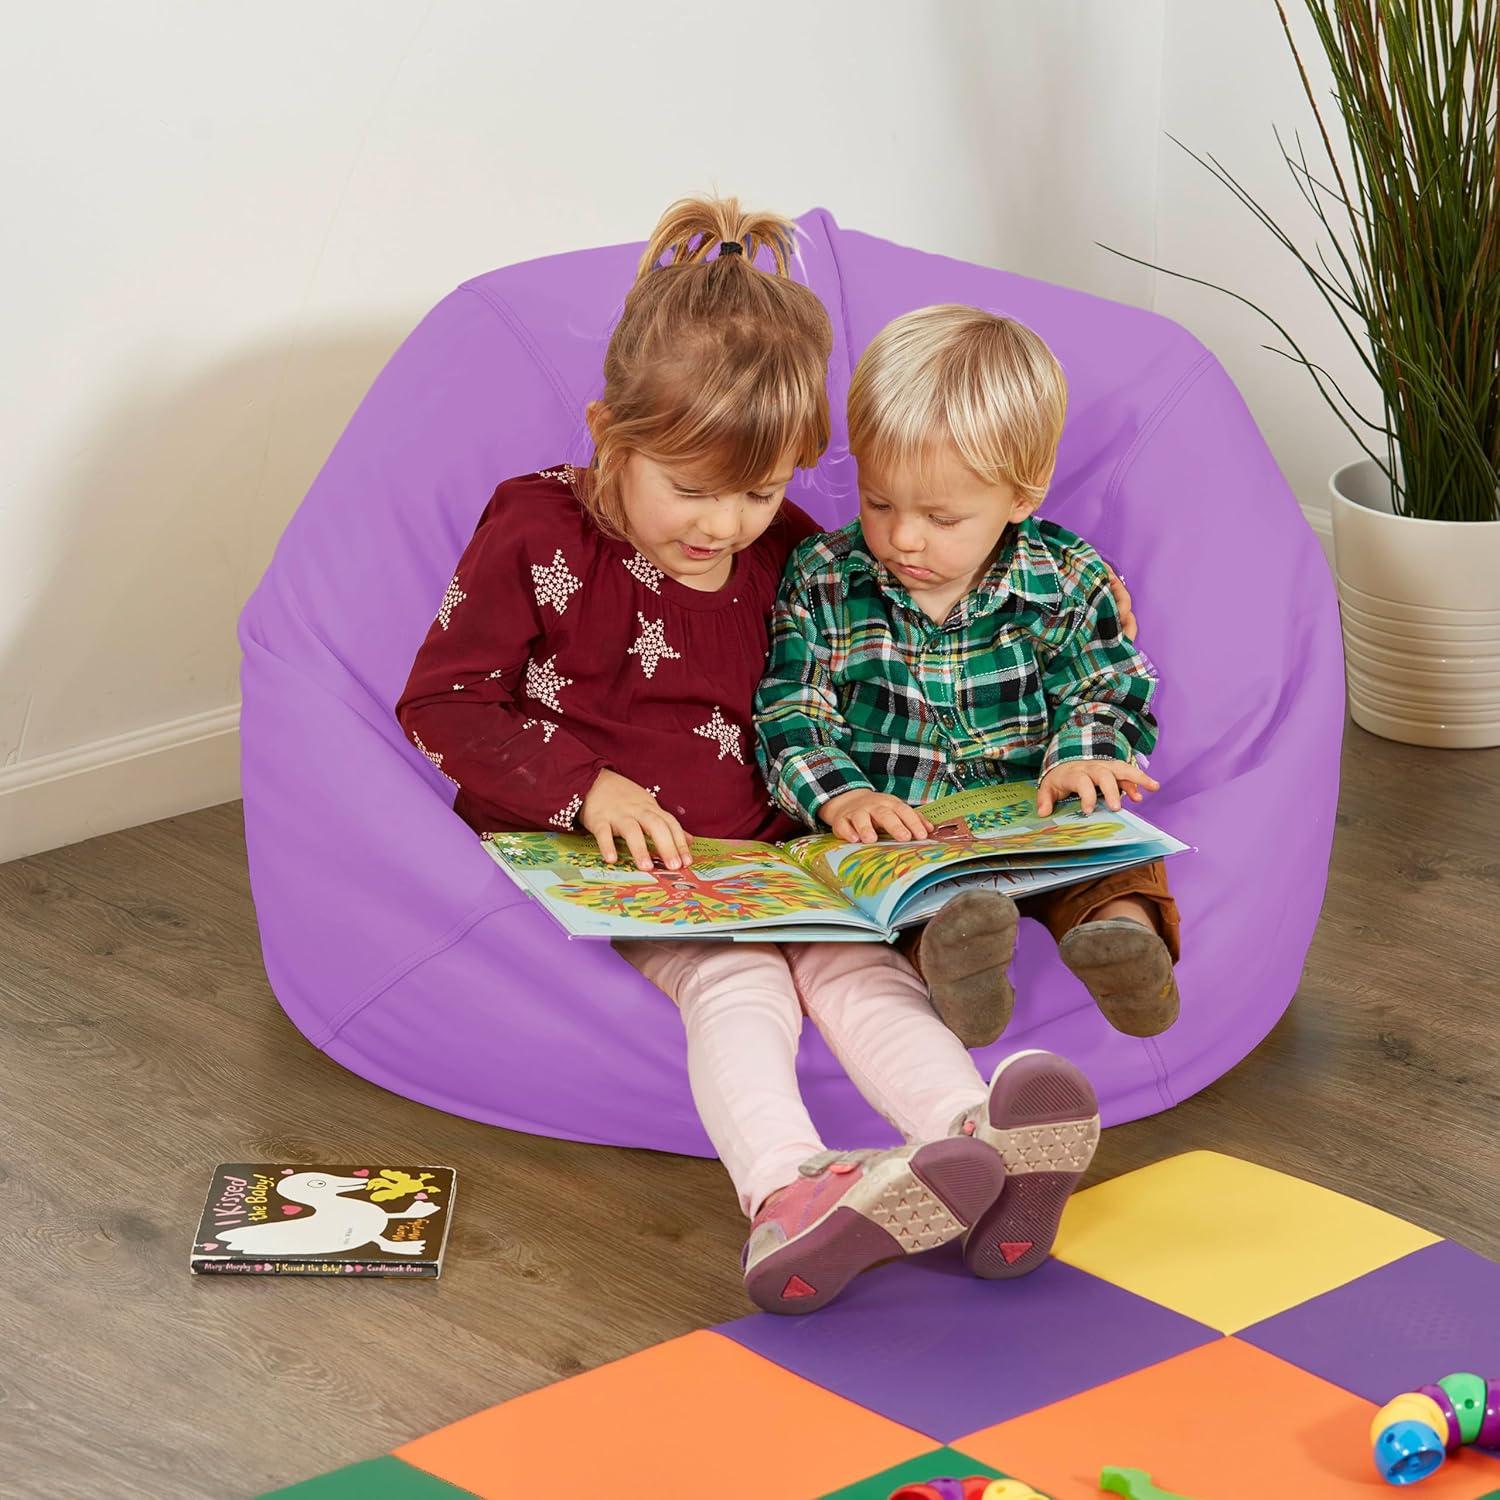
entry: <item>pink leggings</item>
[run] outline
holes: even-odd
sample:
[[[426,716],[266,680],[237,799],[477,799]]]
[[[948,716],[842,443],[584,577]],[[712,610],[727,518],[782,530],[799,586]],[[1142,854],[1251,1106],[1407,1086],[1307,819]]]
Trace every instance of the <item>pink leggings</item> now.
[[[677,1003],[686,1029],[689,1078],[697,1110],[749,1216],[771,1192],[795,1180],[799,1163],[824,1148],[801,1099],[795,1065],[803,1015],[808,1015],[865,1099],[909,1140],[944,1136],[957,1113],[985,1099],[986,1086],[964,1046],[933,1012],[924,984],[905,960],[884,943],[753,944],[642,940],[617,942],[617,950]]]

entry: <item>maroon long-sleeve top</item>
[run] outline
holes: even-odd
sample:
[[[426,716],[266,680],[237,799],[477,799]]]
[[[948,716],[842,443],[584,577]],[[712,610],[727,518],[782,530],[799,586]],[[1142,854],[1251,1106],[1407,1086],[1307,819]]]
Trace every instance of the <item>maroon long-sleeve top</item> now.
[[[566,465],[502,482],[487,505],[414,662],[395,714],[411,741],[458,788],[454,809],[476,832],[571,828],[598,771],[607,767],[651,790],[691,835],[779,839],[799,830],[770,803],[755,762],[751,701],[767,660],[769,614],[786,558],[795,544],[818,527],[786,501],[766,533],[735,557],[731,578],[718,592],[695,591],[660,571],[632,545],[604,534],[587,515],[574,493]]]

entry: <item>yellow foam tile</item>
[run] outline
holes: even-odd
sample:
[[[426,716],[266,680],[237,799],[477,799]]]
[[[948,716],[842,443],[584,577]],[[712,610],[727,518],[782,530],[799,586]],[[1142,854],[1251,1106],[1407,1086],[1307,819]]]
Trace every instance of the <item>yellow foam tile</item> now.
[[[772,1500],[772,1496],[805,1500],[931,1450],[934,1441],[810,1382],[717,1333],[701,1330],[503,1403],[397,1448],[394,1456],[483,1500],[514,1500],[523,1496],[598,1496],[618,1500],[649,1496],[655,1500]]]
[[[1439,1240],[1439,1236],[1358,1201],[1268,1168],[1212,1151],[1195,1151],[1166,1159],[1073,1195],[1063,1219],[1054,1254],[1069,1264],[1226,1333],[1232,1333],[1328,1291]]]

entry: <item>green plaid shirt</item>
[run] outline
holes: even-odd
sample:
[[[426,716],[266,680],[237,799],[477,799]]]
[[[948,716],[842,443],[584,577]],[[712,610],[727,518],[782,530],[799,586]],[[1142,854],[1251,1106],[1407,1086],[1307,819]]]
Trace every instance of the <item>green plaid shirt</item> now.
[[[964,787],[1038,777],[1063,760],[1132,759],[1153,749],[1158,727],[1148,708],[1158,680],[1150,663],[1123,634],[1103,561],[1087,543],[1052,522],[1028,519],[1010,528],[993,565],[939,626],[865,547],[858,521],[802,542],[789,560],[773,615],[770,657],[755,700],[759,760],[775,803],[816,828],[818,808],[832,796],[869,786],[915,805]]]

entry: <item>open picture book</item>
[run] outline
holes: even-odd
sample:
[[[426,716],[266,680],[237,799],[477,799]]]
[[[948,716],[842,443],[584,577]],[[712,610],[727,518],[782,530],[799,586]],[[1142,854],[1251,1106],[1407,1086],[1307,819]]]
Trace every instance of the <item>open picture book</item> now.
[[[1036,813],[1036,783],[1017,782],[963,791],[920,808],[936,831],[926,840],[849,843],[825,832],[777,843],[693,838],[693,864],[681,869],[638,870],[623,847],[619,863],[607,865],[591,835],[534,832],[496,833],[484,844],[497,863],[575,938],[685,938],[753,941],[892,941],[901,928],[926,921],[960,890],[975,887],[1000,889],[1017,898],[1180,853],[1189,847],[1127,811],[1113,812],[1101,802],[1089,816],[1072,799],[1043,818]]]

